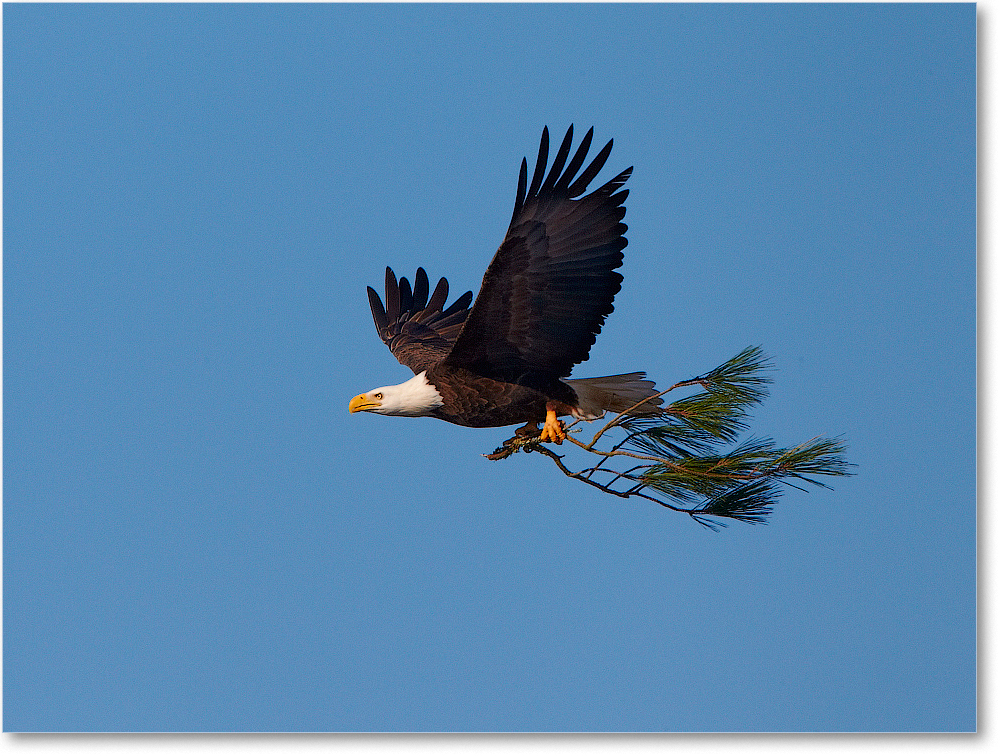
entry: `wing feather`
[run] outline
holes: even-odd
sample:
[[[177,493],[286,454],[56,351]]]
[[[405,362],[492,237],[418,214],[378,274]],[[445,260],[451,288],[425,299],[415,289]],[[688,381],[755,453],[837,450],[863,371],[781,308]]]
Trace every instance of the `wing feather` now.
[[[460,297],[441,313],[443,318],[458,314],[461,315],[463,322],[467,315],[467,311],[472,302],[473,296],[473,292],[469,291]]]
[[[396,278],[391,269],[387,267],[385,278],[385,308],[387,316],[390,321],[394,321],[398,319],[400,314],[400,298],[399,289]]]
[[[539,191],[540,196],[551,193],[554,188],[556,180],[560,177],[572,143],[573,127],[571,124],[560,146],[546,180]]]
[[[386,312],[378,295],[372,287],[367,287],[368,295],[372,312],[376,327],[380,331],[388,326],[388,320]]]
[[[576,197],[583,193],[605,164],[609,156],[613,146],[613,140],[610,140],[598,154],[587,169],[568,187],[568,195],[571,197]],[[631,171],[631,167],[624,173],[626,180]]]
[[[399,282],[399,287],[400,313],[413,311],[413,301],[414,303],[412,292],[409,281],[404,277],[400,277]]]
[[[548,157],[549,139],[549,133],[546,125],[543,129],[539,150],[528,196],[535,196],[540,188],[545,172]],[[523,206],[523,202],[519,204]]]
[[[426,307],[428,311],[438,311],[442,310],[447,299],[449,291],[449,285],[447,279],[441,278],[436,286],[434,291]]]
[[[416,311],[422,311],[427,305],[427,301],[429,286],[428,279],[426,273],[422,268],[418,268],[417,272],[414,279],[413,302],[412,309]]]
[[[590,147],[593,137],[593,126],[587,133],[578,148],[573,158],[564,173],[554,187],[566,192],[570,182],[580,168],[585,159]]]

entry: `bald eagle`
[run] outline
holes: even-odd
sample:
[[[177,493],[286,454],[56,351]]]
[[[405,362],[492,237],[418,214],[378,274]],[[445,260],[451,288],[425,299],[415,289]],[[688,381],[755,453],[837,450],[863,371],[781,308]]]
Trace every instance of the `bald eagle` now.
[[[384,305],[376,291],[368,287],[369,302],[377,331],[396,359],[416,375],[402,384],[377,388],[352,398],[348,410],[410,417],[429,416],[470,427],[497,427],[523,423],[516,433],[561,444],[566,435],[560,416],[594,420],[606,413],[656,414],[660,401],[653,383],[641,372],[595,378],[568,379],[573,366],[586,360],[624,279],[615,270],[623,264],[626,189],[621,188],[632,173],[631,166],[588,195],[584,193],[610,156],[612,139],[581,173],[594,133],[590,128],[567,165],[573,139],[571,125],[546,176],[549,146],[548,128],[544,129],[530,186],[527,180],[527,160],[522,160],[516,199],[508,231],[487,270],[474,305],[471,290],[446,307],[449,285],[442,277],[431,294],[425,270],[418,268],[412,285],[386,268]]]

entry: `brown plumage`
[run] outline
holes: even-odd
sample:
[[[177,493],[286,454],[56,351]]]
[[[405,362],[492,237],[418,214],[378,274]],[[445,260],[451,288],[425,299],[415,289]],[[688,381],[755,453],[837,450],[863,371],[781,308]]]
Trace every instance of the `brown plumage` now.
[[[581,380],[565,380],[575,365],[586,360],[624,279],[615,270],[622,265],[627,226],[622,222],[628,190],[622,188],[632,171],[628,168],[589,194],[584,194],[609,157],[613,142],[609,142],[580,174],[591,144],[594,129],[589,130],[567,165],[574,131],[571,125],[547,173],[549,131],[544,128],[535,168],[529,186],[526,160],[522,161],[516,200],[508,231],[486,272],[475,305],[468,291],[446,308],[449,285],[443,277],[430,295],[427,274],[419,267],[413,285],[386,268],[385,304],[371,287],[367,288],[376,329],[395,357],[418,377],[396,387],[385,387],[355,397],[350,408],[387,414],[430,415],[461,425],[485,427],[546,422],[543,440],[561,440],[561,428],[552,427],[557,414],[593,418],[607,410],[621,412],[655,393],[655,386],[640,373]],[[655,413],[660,399],[646,401],[635,414]]]

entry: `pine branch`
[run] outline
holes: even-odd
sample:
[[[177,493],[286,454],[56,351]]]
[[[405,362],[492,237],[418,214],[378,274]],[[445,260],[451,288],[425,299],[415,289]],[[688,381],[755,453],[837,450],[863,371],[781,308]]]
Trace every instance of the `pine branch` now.
[[[829,488],[817,477],[849,476],[852,465],[845,460],[846,446],[841,439],[816,438],[792,448],[777,448],[773,440],[751,437],[729,449],[747,429],[748,410],[766,397],[771,364],[758,347],[749,347],[716,369],[695,378],[678,382],[657,396],[685,387],[699,386],[702,390],[665,406],[658,415],[637,417],[628,414],[635,406],[608,421],[587,444],[575,438],[577,422],[569,426],[567,440],[587,453],[601,457],[594,465],[573,471],[564,461],[566,455],[559,455],[533,438],[515,437],[487,457],[501,460],[519,451],[538,452],[550,458],[564,474],[620,498],[640,497],[689,516],[695,521],[714,530],[727,526],[725,520],[764,524],[785,485],[805,491],[793,481]],[[595,446],[607,433],[616,429],[624,436],[603,451]]]

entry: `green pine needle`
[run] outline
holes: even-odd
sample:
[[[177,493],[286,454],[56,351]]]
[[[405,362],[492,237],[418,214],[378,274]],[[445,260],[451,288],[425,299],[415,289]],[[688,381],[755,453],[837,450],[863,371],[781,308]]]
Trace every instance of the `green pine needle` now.
[[[732,401],[746,405],[758,403],[767,396],[767,385],[772,381],[771,377],[763,372],[773,369],[771,361],[759,347],[748,347],[722,365],[698,379],[710,392],[726,395]]]
[[[775,481],[762,478],[730,489],[712,498],[699,507],[693,510],[692,516],[702,524],[706,524],[705,515],[715,518],[727,518],[749,523],[761,524],[766,523],[767,516],[771,514],[774,502],[778,494]],[[716,524],[726,525],[715,520]]]

